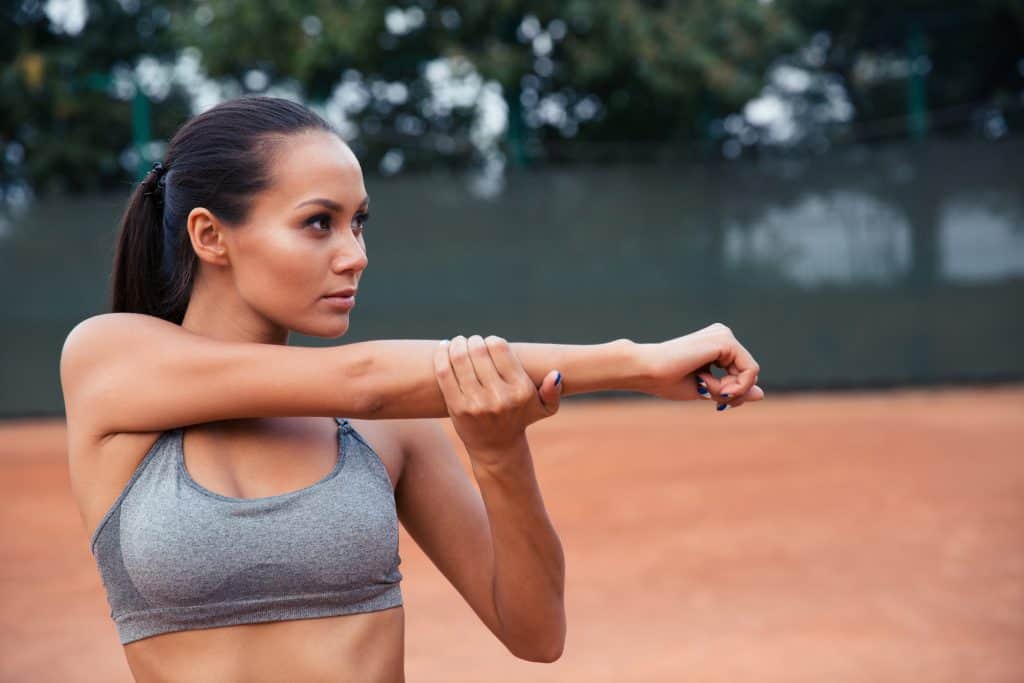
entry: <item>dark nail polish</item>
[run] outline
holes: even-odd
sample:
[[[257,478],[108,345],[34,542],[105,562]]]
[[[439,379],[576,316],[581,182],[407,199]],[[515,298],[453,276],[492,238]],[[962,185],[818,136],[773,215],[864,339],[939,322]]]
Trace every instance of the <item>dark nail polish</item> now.
[[[729,405],[724,403],[723,404],[719,404],[719,406],[715,409],[718,411],[723,411],[729,407]]]
[[[562,377],[560,371],[557,374],[556,379],[554,384],[556,385],[556,386],[560,384],[562,380]]]
[[[698,393],[702,395],[705,395],[709,393],[709,390],[702,384],[698,384],[697,389]]]

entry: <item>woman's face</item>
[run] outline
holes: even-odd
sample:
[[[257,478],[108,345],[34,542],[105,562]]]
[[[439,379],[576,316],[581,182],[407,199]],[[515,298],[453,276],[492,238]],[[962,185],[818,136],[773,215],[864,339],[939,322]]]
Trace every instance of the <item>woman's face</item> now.
[[[286,329],[317,337],[338,337],[348,330],[350,310],[324,298],[329,293],[357,286],[368,261],[362,226],[368,215],[368,198],[358,160],[347,146],[333,133],[317,131],[300,133],[284,138],[272,163],[273,182],[254,201],[246,223],[238,229],[226,231],[234,283],[242,299],[257,312]]]

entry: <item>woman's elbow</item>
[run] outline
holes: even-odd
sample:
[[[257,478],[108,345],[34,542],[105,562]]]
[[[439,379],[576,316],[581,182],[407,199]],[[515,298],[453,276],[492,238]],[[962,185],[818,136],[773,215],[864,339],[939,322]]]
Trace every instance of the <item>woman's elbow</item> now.
[[[545,634],[535,633],[529,641],[520,644],[506,643],[506,646],[512,654],[521,659],[533,662],[550,663],[558,660],[563,654],[566,636],[566,627],[564,618],[554,632]]]
[[[538,645],[528,650],[510,648],[510,652],[519,658],[528,661],[540,663],[551,663],[557,661],[562,655],[564,648],[564,640],[545,644],[542,647]]]

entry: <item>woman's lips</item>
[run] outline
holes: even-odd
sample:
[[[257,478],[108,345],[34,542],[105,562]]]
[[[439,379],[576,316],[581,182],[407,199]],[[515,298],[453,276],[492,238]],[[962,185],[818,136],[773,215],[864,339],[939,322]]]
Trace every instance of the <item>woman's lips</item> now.
[[[355,295],[351,296],[326,296],[321,298],[331,306],[339,310],[350,310],[355,304]]]

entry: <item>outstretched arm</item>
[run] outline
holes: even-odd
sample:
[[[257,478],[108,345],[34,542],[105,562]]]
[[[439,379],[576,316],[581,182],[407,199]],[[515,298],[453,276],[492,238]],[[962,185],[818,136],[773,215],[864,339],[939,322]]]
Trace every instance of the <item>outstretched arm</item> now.
[[[432,368],[432,356],[440,340],[380,340],[317,348],[218,340],[200,335],[154,316],[131,313],[110,313],[92,317],[76,325],[65,339],[60,361],[60,377],[69,426],[95,438],[122,432],[159,431],[187,425],[234,419],[281,416],[342,416],[360,418],[444,417],[448,414]],[[634,352],[644,346],[622,339],[602,344],[582,345],[512,343],[528,375],[538,384],[554,368],[563,372],[566,394],[615,389],[639,390],[645,362]]]
[[[388,418],[444,417],[449,414],[432,368],[432,358],[440,340],[377,340],[345,345],[345,351],[364,355],[363,371],[355,386],[372,398],[366,414],[355,417]],[[642,391],[647,384],[647,369],[638,344],[625,338],[603,343],[587,345],[573,345],[546,343],[510,342],[510,347],[535,385],[539,386],[546,375],[553,370],[562,372],[564,387],[562,395],[615,390]]]
[[[635,391],[670,400],[692,400],[702,395],[720,404],[736,407],[747,401],[762,400],[765,392],[756,384],[760,367],[726,325],[715,323],[689,334],[656,343],[637,343],[625,338],[599,344],[583,345],[513,342],[509,345],[529,379],[539,388],[545,376],[555,370],[561,371],[564,385],[562,395],[611,390]],[[364,416],[375,418],[436,417],[447,415],[441,392],[429,369],[429,360],[438,342],[417,340],[383,340],[352,345],[364,358],[361,390],[370,398]],[[484,348],[485,341],[478,334],[468,339],[469,348]],[[717,379],[711,372],[712,365],[723,368],[727,375]],[[468,341],[459,334],[460,345]]]

